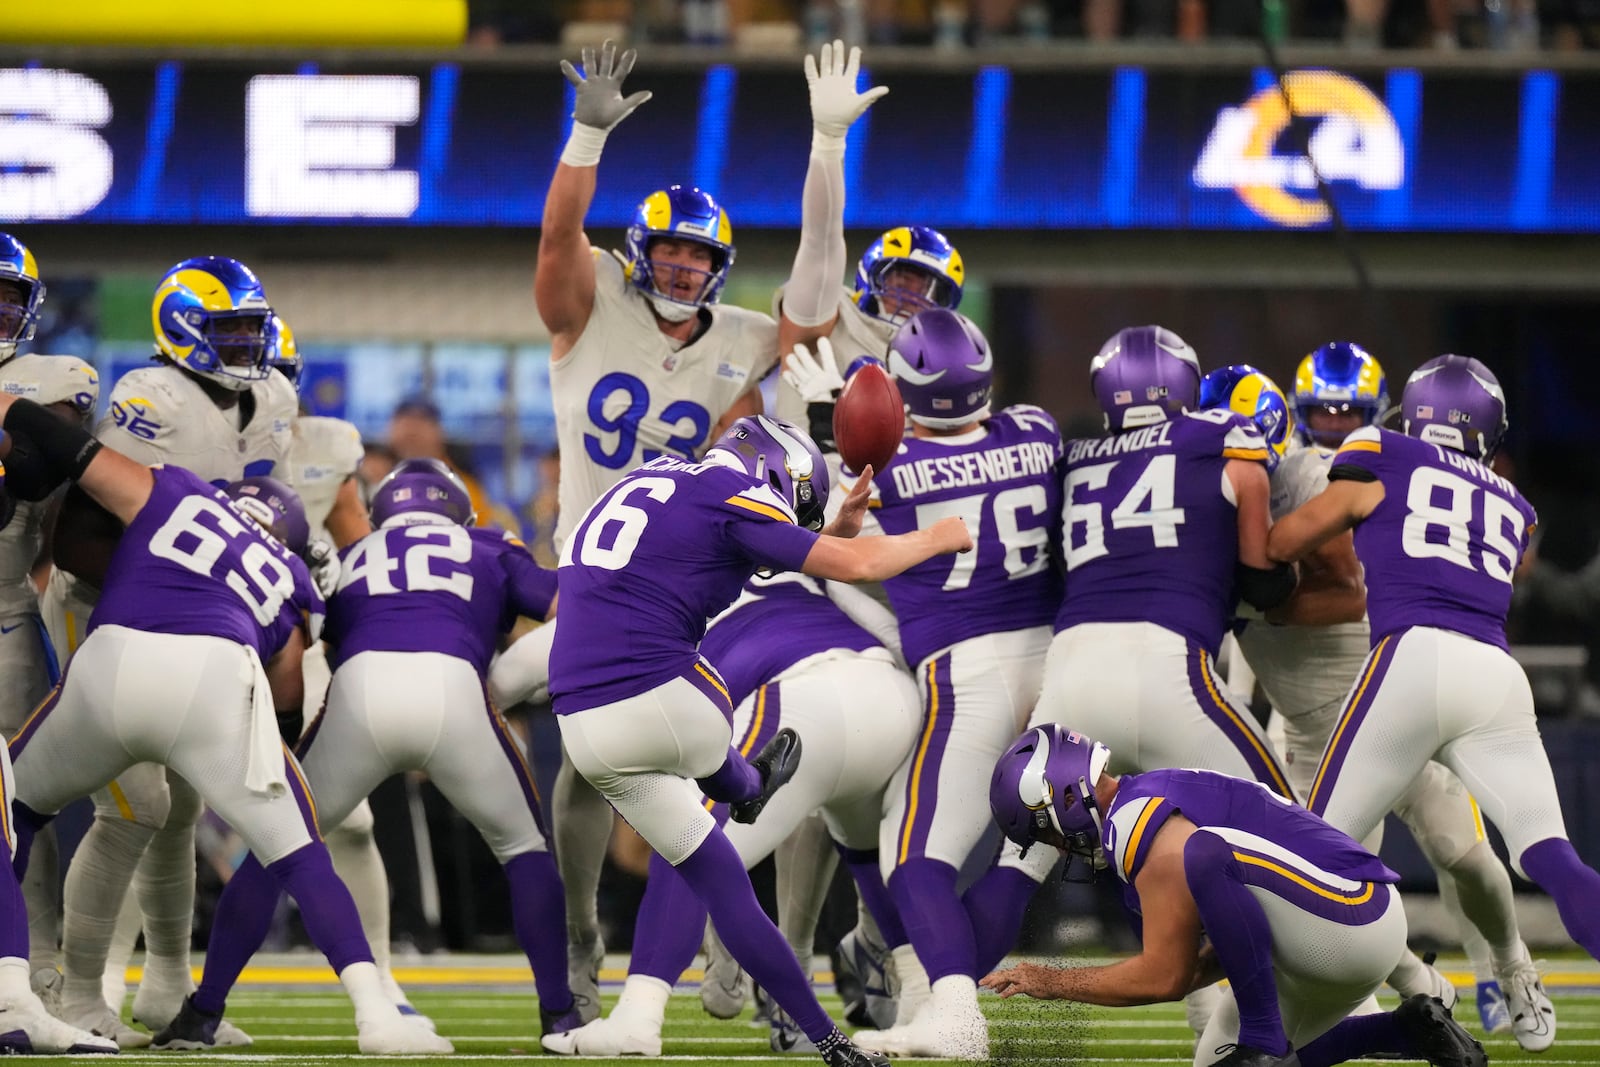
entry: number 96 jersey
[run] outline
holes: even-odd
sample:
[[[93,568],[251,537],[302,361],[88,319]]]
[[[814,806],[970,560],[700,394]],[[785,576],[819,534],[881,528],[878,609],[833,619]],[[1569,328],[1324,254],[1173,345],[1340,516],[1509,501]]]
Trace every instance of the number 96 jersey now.
[[[1062,599],[1061,578],[1052,561],[1051,530],[1060,501],[1061,437],[1054,419],[1039,408],[1017,404],[998,413],[967,434],[935,438],[905,437],[897,455],[874,481],[879,504],[872,513],[885,533],[898,534],[930,526],[949,515],[962,517],[975,542],[972,552],[932,558],[883,584],[898,619],[906,661],[915,665],[938,650],[973,637],[1048,625]]]
[[[1513,591],[1512,580],[1538,516],[1514,485],[1480,462],[1449,449],[1388,430],[1365,427],[1349,435],[1334,458],[1329,478],[1382,482],[1385,492],[1382,502],[1354,531],[1355,549],[1365,571],[1368,610],[1373,645],[1386,635],[1415,626],[1434,626],[1506,649],[1504,626]]]
[[[1102,438],[1074,440],[1067,445],[1062,532],[1068,574],[1067,595],[1055,622],[1057,632],[1082,623],[1149,622],[1179,634],[1216,656],[1230,611],[1238,547],[1237,513],[1224,469],[1233,458],[1265,462],[1268,446],[1253,422],[1224,410],[1206,410]]]
[[[195,379],[177,366],[156,365],[133,370],[120,377],[112,391],[109,408],[96,427],[96,436],[120,452],[144,464],[164,463],[188,469],[212,484],[224,485],[241,478],[283,471],[289,452],[297,404],[294,389],[280,373],[253,383],[240,402],[251,407],[249,422],[238,426],[240,411],[218,409]]]
[[[594,501],[630,470],[662,454],[695,461],[707,445],[711,429],[742,394],[758,383],[776,362],[776,324],[765,314],[719,304],[708,309],[712,322],[695,341],[681,346],[660,331],[646,297],[628,281],[616,257],[594,249],[596,282],[593,308],[583,332],[568,354],[550,369],[561,462],[558,517],[554,540],[557,551]]]

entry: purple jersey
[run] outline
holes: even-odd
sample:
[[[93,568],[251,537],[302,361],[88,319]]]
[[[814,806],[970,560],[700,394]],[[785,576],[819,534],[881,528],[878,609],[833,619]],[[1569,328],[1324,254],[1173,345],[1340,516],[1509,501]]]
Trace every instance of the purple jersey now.
[[[1505,620],[1511,602],[1513,576],[1538,517],[1515,486],[1480,462],[1447,448],[1379,428],[1362,428],[1349,436],[1334,459],[1331,476],[1380,481],[1386,491],[1382,502],[1354,531],[1355,549],[1365,571],[1368,613],[1374,646],[1383,636],[1414,626],[1440,627],[1505,649]]]
[[[792,507],[769,486],[741,470],[662,456],[635,469],[595,501],[564,543],[560,567],[560,616],[550,657],[550,689],[555,712],[563,715],[641,694],[693,669],[708,620],[733,602],[756,569],[799,570],[819,535],[796,525]]]
[[[155,466],[151,495],[120,539],[108,567],[106,583],[90,620],[89,632],[102,625],[115,625],[152,633],[216,636],[253,647],[264,662],[277,652],[310,613],[313,635],[320,626],[323,604],[304,563],[238,511],[224,493],[183,468]]]
[[[1002,410],[969,434],[937,438],[906,437],[897,455],[875,480],[879,500],[873,513],[885,533],[900,534],[927,527],[948,516],[963,517],[975,543],[969,553],[934,557],[883,584],[898,620],[906,660],[913,666],[943,648],[973,637],[1049,624],[1062,598],[1061,578],[1052,558],[1051,529],[1059,501],[1061,439],[1055,420],[1041,409],[1019,404]]]
[[[467,660],[483,677],[499,636],[509,631],[519,616],[544,618],[556,593],[556,573],[538,566],[520,541],[503,531],[443,524],[396,527],[375,531],[343,550],[339,586],[329,602],[325,636],[332,647],[332,662],[335,667],[363,651],[436,652]]]
[[[872,635],[858,625],[829,598],[819,580],[802,575],[785,573],[766,578],[752,577],[732,606],[712,620],[700,645],[700,653],[718,670],[727,687],[731,703],[736,706],[754,691],[805,658],[836,650],[862,651],[882,646]]]
[[[1067,595],[1055,620],[1056,631],[1087,622],[1151,622],[1175,632],[1216,655],[1230,614],[1238,547],[1237,511],[1223,470],[1231,459],[1266,461],[1267,445],[1253,422],[1224,410],[1206,410],[1102,438],[1070,441],[1066,451],[1062,533],[1068,574]]]

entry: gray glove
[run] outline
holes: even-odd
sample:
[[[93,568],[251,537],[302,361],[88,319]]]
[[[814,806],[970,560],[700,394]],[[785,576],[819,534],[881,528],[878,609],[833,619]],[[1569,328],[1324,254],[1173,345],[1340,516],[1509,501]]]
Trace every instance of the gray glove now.
[[[325,540],[317,539],[309,544],[303,558],[308,565],[314,583],[319,593],[325,600],[331,597],[337,589],[341,573],[340,561],[334,546]]]
[[[636,59],[636,50],[629,48],[617,57],[615,44],[608,40],[603,43],[598,62],[593,48],[584,48],[581,55],[582,73],[566,60],[561,61],[562,72],[575,89],[576,97],[573,118],[577,123],[608,132],[654,94],[648,91],[637,92],[625,98],[621,94],[622,83],[633,67]]]

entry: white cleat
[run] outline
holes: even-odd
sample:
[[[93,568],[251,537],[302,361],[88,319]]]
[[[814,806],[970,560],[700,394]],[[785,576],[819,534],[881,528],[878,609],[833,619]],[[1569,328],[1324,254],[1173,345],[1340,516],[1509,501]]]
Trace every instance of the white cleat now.
[[[1548,1050],[1554,1042],[1556,1033],[1556,1017],[1554,1007],[1543,988],[1538,969],[1534,963],[1526,960],[1498,976],[1511,1018],[1513,1036],[1524,1051],[1536,1053]]]
[[[633,1056],[658,1057],[662,1054],[662,1040],[659,1026],[652,1026],[644,1022],[632,1022],[614,1017],[597,1019],[573,1030],[541,1037],[541,1044],[545,1050],[563,1055],[599,1057]]]
[[[708,923],[704,949],[707,960],[700,990],[701,1003],[707,1013],[718,1019],[732,1019],[741,1014],[745,1006],[749,988],[744,970],[727,950]]]
[[[226,1019],[222,1019],[218,1024],[215,1036],[214,1048],[242,1048],[251,1046],[254,1042],[250,1035]]]
[[[391,1055],[396,1054],[418,1054],[441,1055],[455,1052],[452,1043],[426,1028],[401,1016],[396,1015],[364,1023],[358,1020],[358,1051],[367,1054]]]
[[[30,986],[35,995],[39,998],[46,1011],[59,1018],[64,976],[59,967],[47,966],[34,969],[30,976]]]
[[[68,1024],[48,1014],[36,996],[29,995],[7,1003],[0,1003],[0,1052],[8,1053],[79,1054],[116,1054],[119,1050],[117,1042]]]
[[[126,1024],[103,1002],[96,1000],[86,1006],[68,1001],[63,1002],[61,1019],[71,1026],[114,1042],[122,1049],[136,1049],[148,1047],[153,1039],[153,1035],[134,1029]]]
[[[990,1058],[987,1020],[974,1004],[971,1011],[954,1014],[923,1012],[913,1023],[880,1031],[858,1031],[850,1038],[858,1047],[891,1056],[915,1058],[931,1058],[973,1061],[982,1061]]]

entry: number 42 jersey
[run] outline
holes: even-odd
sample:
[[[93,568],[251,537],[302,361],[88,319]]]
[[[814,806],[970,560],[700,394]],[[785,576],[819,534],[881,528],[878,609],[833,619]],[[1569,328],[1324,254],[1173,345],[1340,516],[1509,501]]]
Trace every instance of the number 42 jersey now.
[[[1386,495],[1372,513],[1354,530],[1354,546],[1365,571],[1372,642],[1409,627],[1424,626],[1449,630],[1505,649],[1507,645],[1504,628],[1513,590],[1513,575],[1538,519],[1534,510],[1512,484],[1480,462],[1456,451],[1388,430],[1364,427],[1348,436],[1333,461],[1330,477],[1382,482]]]

